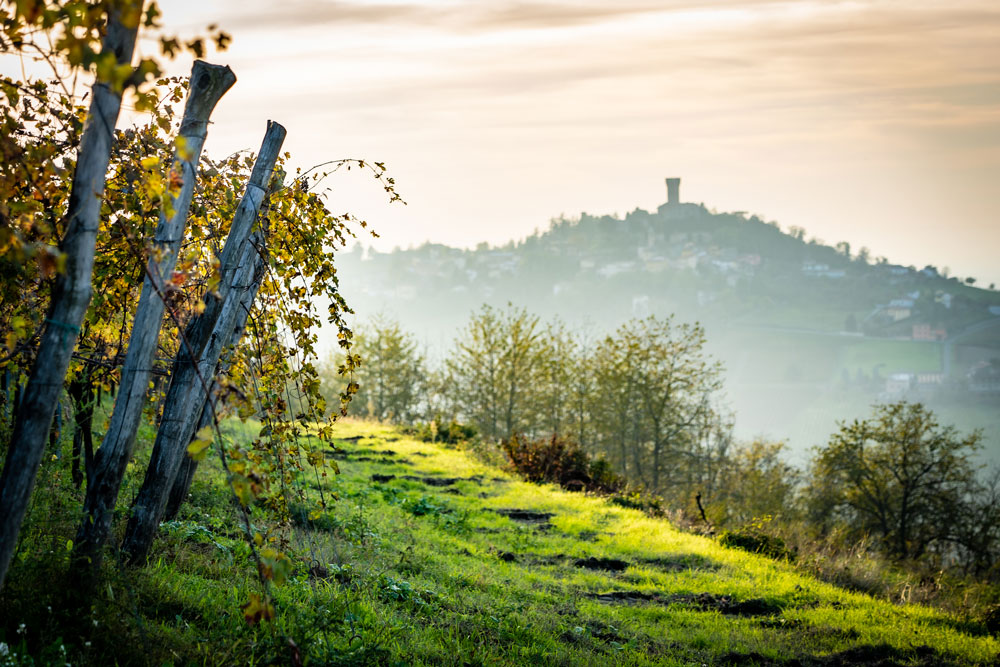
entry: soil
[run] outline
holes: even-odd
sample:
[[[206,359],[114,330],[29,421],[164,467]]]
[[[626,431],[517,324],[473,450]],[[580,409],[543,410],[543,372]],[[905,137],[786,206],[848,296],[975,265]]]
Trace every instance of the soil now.
[[[534,525],[550,525],[549,521],[554,516],[554,513],[534,511],[530,510],[511,508],[495,509],[493,511],[514,521]]]
[[[573,564],[577,567],[595,570],[614,571],[618,572],[626,570],[630,564],[623,560],[608,558],[589,557],[575,560]]]
[[[733,652],[719,657],[719,665],[754,665],[762,667],[948,667],[957,664],[927,645],[904,650],[885,645],[861,645],[839,652],[821,656],[807,656],[789,659],[772,659],[758,653],[742,654]]]
[[[676,555],[641,559],[637,561],[637,565],[643,565],[669,572],[674,572],[692,570],[703,570],[714,571],[722,568],[722,566],[714,561],[697,555]]]
[[[682,604],[706,611],[714,610],[726,615],[749,616],[769,616],[781,612],[781,607],[760,598],[741,601],[736,601],[729,596],[708,593],[664,595],[634,591],[616,591],[607,593],[590,595],[597,601],[612,604],[634,604],[638,602],[654,602],[665,605],[672,604]]]

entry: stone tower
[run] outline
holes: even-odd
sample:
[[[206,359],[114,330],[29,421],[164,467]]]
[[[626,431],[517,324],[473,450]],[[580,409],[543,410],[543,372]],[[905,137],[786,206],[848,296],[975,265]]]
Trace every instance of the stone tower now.
[[[667,205],[676,205],[680,203],[679,192],[681,178],[666,178],[667,192]]]

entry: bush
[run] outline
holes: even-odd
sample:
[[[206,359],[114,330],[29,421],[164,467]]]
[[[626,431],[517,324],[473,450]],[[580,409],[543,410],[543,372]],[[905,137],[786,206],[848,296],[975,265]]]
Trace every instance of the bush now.
[[[448,423],[444,423],[441,417],[436,417],[430,422],[417,424],[404,430],[405,433],[425,442],[436,442],[453,445],[472,440],[477,436],[476,428],[468,424],[463,424],[451,419]]]
[[[616,493],[625,487],[625,479],[613,471],[609,463],[604,458],[593,460],[573,441],[556,435],[531,441],[522,435],[516,434],[500,444],[514,470],[529,481],[538,483],[545,482],[555,483],[569,490],[583,490],[604,493]]]
[[[1000,636],[1000,605],[994,605],[988,609],[983,618],[983,622],[988,632],[994,636]]]
[[[767,534],[753,528],[722,532],[718,542],[723,546],[741,549],[753,553],[764,555],[771,558],[790,561],[795,559],[795,554],[786,547],[784,540],[779,537]]]
[[[651,516],[657,517],[666,515],[665,501],[662,496],[643,490],[627,489],[610,496],[610,502],[621,507],[639,510]]]

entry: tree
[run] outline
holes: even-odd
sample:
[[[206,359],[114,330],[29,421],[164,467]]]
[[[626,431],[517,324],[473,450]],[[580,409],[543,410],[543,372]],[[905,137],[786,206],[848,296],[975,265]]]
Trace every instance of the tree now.
[[[361,365],[354,373],[354,379],[358,385],[358,391],[352,401],[351,412],[382,421],[397,423],[411,423],[417,416],[422,403],[426,376],[423,357],[417,350],[417,344],[413,335],[403,330],[397,321],[378,315],[367,324],[356,331],[353,352],[361,357]]]
[[[445,362],[450,403],[461,417],[472,422],[485,437],[497,440],[531,428],[538,379],[543,349],[543,331],[537,316],[529,315],[526,310],[509,305],[503,312],[486,305],[470,319],[470,323],[457,339],[451,356]]]
[[[962,510],[964,500],[976,481],[971,456],[979,447],[981,434],[976,431],[962,437],[952,426],[940,426],[933,413],[921,404],[904,402],[875,406],[870,418],[841,424],[840,429],[818,453],[813,462],[807,494],[813,519],[821,524],[841,523],[858,535],[870,534],[878,537],[884,550],[896,559],[917,559],[932,549],[944,550],[954,537],[955,518]]]
[[[705,492],[709,512],[717,523],[738,527],[765,517],[782,516],[786,518],[796,513],[796,491],[800,476],[799,471],[785,461],[783,455],[784,443],[755,440],[749,443],[738,445],[729,450],[720,450],[713,462],[718,472],[711,481],[715,484]]]

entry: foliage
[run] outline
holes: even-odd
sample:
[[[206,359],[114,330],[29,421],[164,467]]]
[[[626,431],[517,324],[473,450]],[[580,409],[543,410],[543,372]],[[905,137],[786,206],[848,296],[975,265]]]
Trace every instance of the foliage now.
[[[474,423],[485,438],[497,440],[532,426],[534,401],[543,352],[543,332],[538,317],[510,306],[502,312],[485,305],[478,313],[473,314],[467,326],[456,339],[453,354],[445,362],[446,392],[450,402],[465,419]]]
[[[601,458],[592,460],[577,443],[557,435],[532,441],[519,434],[501,442],[501,448],[506,454],[513,470],[533,482],[551,482],[569,489],[613,493],[621,490],[625,485],[625,479],[614,473],[605,459]]]
[[[350,414],[397,424],[414,422],[421,406],[426,378],[424,359],[417,350],[417,344],[413,335],[403,330],[397,321],[376,315],[369,322],[355,330],[350,354],[361,360],[360,366],[354,367],[352,380],[357,386],[357,391],[352,400]],[[346,359],[344,355],[340,355],[334,362],[323,367],[320,372],[329,388],[341,384],[336,368],[342,365]]]
[[[794,560],[795,554],[787,548],[783,539],[764,530],[764,524],[770,521],[772,517],[765,518],[752,523],[743,528],[724,532],[719,537],[719,543],[724,546],[761,554],[772,558],[784,560]]]
[[[418,423],[411,427],[404,429],[404,431],[425,442],[440,442],[445,444],[454,445],[474,439],[479,434],[473,425],[463,424],[451,418],[446,424],[439,415],[430,421]]]
[[[758,439],[746,444],[737,444],[714,456],[702,458],[703,464],[712,468],[703,474],[704,503],[706,512],[714,524],[725,526],[743,526],[751,524],[766,516],[788,520],[797,518],[799,514],[797,495],[800,481],[800,472],[784,460],[784,442],[772,443]]]
[[[818,452],[813,465],[808,493],[811,515],[818,524],[844,524],[857,535],[870,534],[877,536],[884,551],[897,559],[917,559],[932,550],[945,557],[952,553],[951,544],[956,538],[956,517],[962,515],[966,500],[977,481],[971,457],[978,447],[980,435],[977,431],[962,437],[953,427],[940,426],[932,413],[919,403],[900,402],[876,407],[868,419],[845,423]]]
[[[67,228],[66,209],[85,112],[73,82],[96,77],[97,84],[135,93],[136,107],[143,115],[138,126],[115,131],[106,187],[101,203],[93,297],[84,317],[74,358],[65,380],[76,418],[77,443],[90,443],[93,410],[102,393],[114,393],[147,260],[161,253],[152,240],[161,212],[170,213],[171,197],[182,185],[173,154],[185,155],[173,109],[187,93],[186,80],[161,78],[147,88],[145,80],[160,75],[156,59],[145,59],[136,67],[115,66],[113,54],[99,52],[108,12],[118,12],[127,26],[142,25],[166,58],[185,50],[202,58],[207,37],[184,42],[158,33],[158,5],[118,0],[0,3],[0,52],[5,57],[37,57],[51,68],[54,79],[0,80],[0,335],[7,349],[0,359],[4,388],[18,397],[33,359],[56,278],[65,270],[66,257],[56,247]],[[337,470],[321,453],[332,429],[316,366],[316,330],[324,319],[333,325],[345,357],[341,370],[349,377],[359,361],[351,352],[352,333],[345,318],[351,311],[340,293],[334,252],[367,223],[348,214],[335,215],[317,190],[326,177],[341,169],[361,168],[375,176],[392,202],[400,199],[383,163],[354,159],[336,160],[307,170],[290,168],[288,153],[282,156],[259,219],[266,269],[250,318],[245,343],[230,350],[219,378],[225,414],[234,408],[243,419],[259,419],[255,437],[234,442],[215,429],[217,451],[226,471],[226,488],[242,509],[245,539],[264,590],[243,605],[248,622],[272,617],[268,581],[278,585],[288,580],[288,561],[280,531],[254,528],[250,513],[273,511],[286,522],[289,502],[305,500],[306,490]],[[253,163],[252,154],[238,153],[222,160],[204,157],[198,166],[199,178],[177,268],[160,290],[168,312],[155,365],[150,417],[161,411],[166,370],[180,347],[185,324],[203,308],[218,283],[218,255]],[[9,429],[17,411],[5,390],[0,453],[8,449]],[[55,460],[60,460],[59,429],[69,412],[59,407],[52,438]],[[333,417],[344,413],[357,385],[348,381]],[[203,428],[191,453],[203,458],[212,439]],[[212,25],[209,37],[222,49],[230,38]],[[183,529],[181,539],[209,538],[203,531]],[[309,501],[322,509],[333,496],[322,495]],[[76,484],[83,482],[76,466],[80,444],[73,456]],[[324,318],[316,304],[322,300],[330,305]]]

